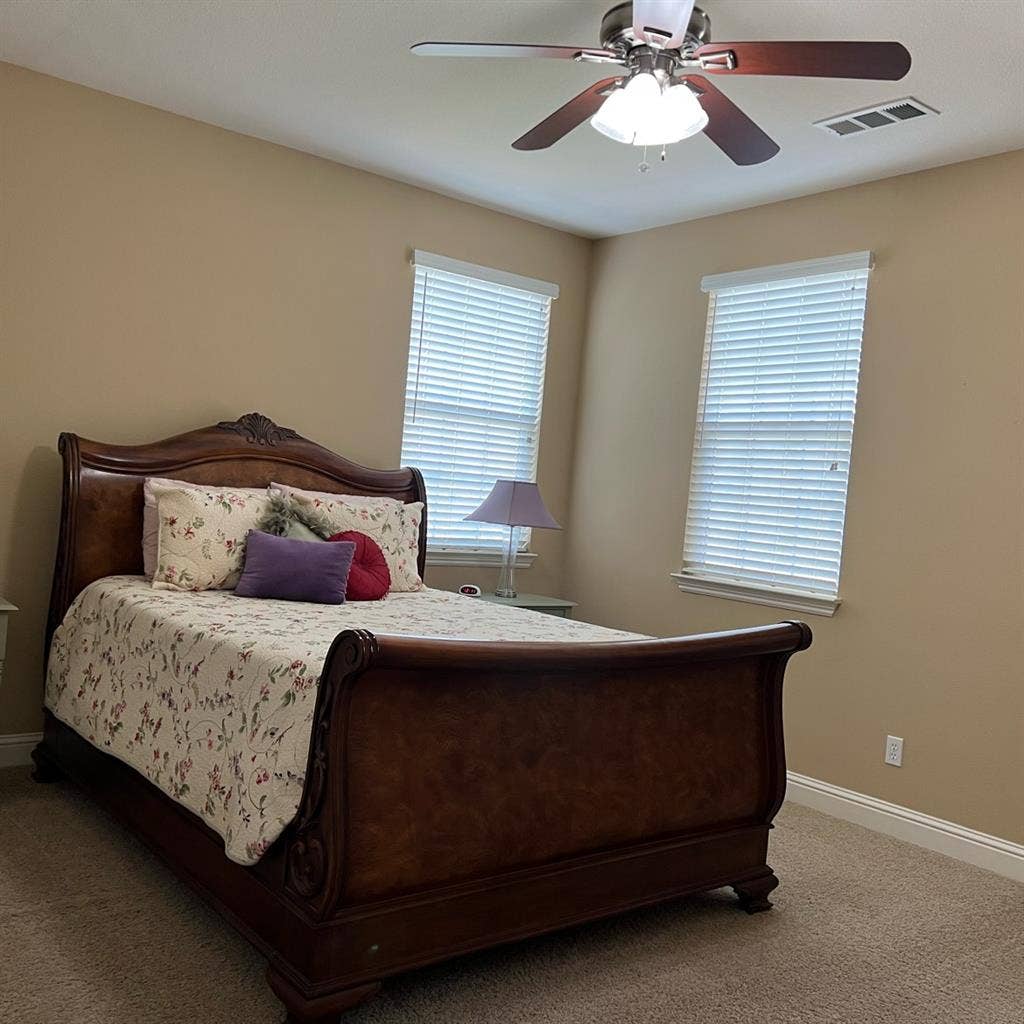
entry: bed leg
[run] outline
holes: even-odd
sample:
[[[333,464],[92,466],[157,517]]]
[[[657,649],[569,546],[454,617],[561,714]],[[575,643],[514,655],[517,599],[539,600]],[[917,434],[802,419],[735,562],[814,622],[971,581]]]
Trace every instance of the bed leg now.
[[[31,774],[32,779],[38,783],[52,783],[64,778],[64,774],[53,760],[44,739],[32,750],[31,755],[34,765]]]
[[[772,907],[772,903],[767,896],[779,885],[779,881],[770,868],[766,867],[763,873],[736,883],[732,886],[739,900],[740,907],[750,914],[766,911]]]
[[[380,990],[380,984],[376,982],[336,991],[329,994],[308,997],[272,963],[267,970],[267,979],[271,988],[284,1005],[287,1012],[285,1024],[337,1024],[342,1014],[373,997]]]

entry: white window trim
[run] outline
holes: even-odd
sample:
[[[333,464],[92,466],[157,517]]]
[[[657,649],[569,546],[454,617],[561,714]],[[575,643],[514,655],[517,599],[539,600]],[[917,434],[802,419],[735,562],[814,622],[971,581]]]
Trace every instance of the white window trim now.
[[[499,551],[464,548],[445,547],[441,548],[427,548],[426,566],[502,567],[505,553]],[[535,552],[521,551],[516,554],[515,565],[516,569],[530,569],[538,556]]]
[[[738,601],[748,603],[776,607],[832,618],[842,602],[841,597],[831,598],[820,595],[763,587],[735,580],[719,578],[689,570],[670,572],[680,591],[694,594]]]
[[[682,592],[779,608],[832,618],[842,603],[842,598],[776,587],[763,586],[733,578],[718,576],[692,567],[668,573]],[[701,279],[701,290],[706,293],[743,285],[821,274],[874,269],[874,253],[866,250],[823,258],[706,276]],[[705,341],[703,359],[707,358],[709,334]],[[711,331],[710,321],[707,330]]]
[[[834,256],[706,276],[701,279],[701,291],[708,292],[750,284],[756,284],[801,277],[873,269],[874,257],[870,250]]]
[[[494,284],[526,291],[556,299],[559,295],[559,286],[553,283],[463,261],[421,250],[414,250],[411,262],[415,266],[421,266],[486,281]]]

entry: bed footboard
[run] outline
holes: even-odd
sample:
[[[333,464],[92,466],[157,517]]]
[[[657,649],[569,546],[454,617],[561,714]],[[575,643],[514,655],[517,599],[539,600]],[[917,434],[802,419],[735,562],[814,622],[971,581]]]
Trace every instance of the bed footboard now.
[[[271,982],[298,1019],[314,1019],[316,1000],[365,998],[379,978],[429,962],[695,891],[733,885],[745,910],[764,910],[777,881],[766,862],[768,831],[785,793],[785,768],[781,706],[784,669],[789,656],[811,643],[808,626],[792,622],[767,627],[679,639],[584,645],[502,644],[343,633],[335,641],[322,678],[302,808],[281,849],[284,890],[317,926],[318,940],[299,956],[271,964]]]
[[[254,868],[227,861],[220,837],[137,773],[46,713],[44,738],[34,755],[40,782],[67,775],[134,831],[268,956],[268,979],[295,1024],[334,1024],[339,1014],[373,995],[383,978],[429,963],[693,892],[731,885],[747,911],[766,910],[777,881],[767,862],[768,831],[786,790],[781,705],[783,674],[789,655],[810,645],[810,630],[801,622],[680,639],[604,644],[500,644],[341,633],[330,650],[318,691],[307,774],[299,816]]]

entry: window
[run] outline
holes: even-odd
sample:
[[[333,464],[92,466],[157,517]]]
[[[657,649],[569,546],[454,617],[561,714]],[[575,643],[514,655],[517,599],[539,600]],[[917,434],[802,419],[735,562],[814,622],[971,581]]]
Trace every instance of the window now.
[[[463,520],[489,493],[497,478],[533,480],[535,475],[551,300],[559,294],[555,285],[417,251],[414,255],[415,274],[401,463],[418,467],[424,474],[428,496],[428,549],[435,560],[468,553],[499,556],[508,542],[508,527]],[[520,530],[520,547],[528,545],[530,531]]]
[[[701,288],[710,294],[681,572],[674,575],[682,590],[832,615],[839,602],[838,592],[862,335],[871,253],[860,253],[704,278]]]

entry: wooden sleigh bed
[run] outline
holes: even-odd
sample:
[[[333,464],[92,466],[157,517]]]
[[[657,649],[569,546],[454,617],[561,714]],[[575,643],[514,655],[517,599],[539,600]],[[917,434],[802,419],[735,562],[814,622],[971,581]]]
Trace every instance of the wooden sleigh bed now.
[[[97,748],[47,711],[43,740],[34,752],[37,780],[71,779],[131,829],[268,957],[268,981],[295,1023],[327,1022],[373,995],[386,977],[436,961],[694,892],[730,885],[748,912],[769,909],[768,895],[778,883],[766,861],[769,829],[785,792],[781,688],[787,659],[812,640],[806,624],[789,622],[761,628],[675,639],[609,643],[497,643],[385,636],[349,629],[335,637],[321,674],[300,814],[254,867],[228,861],[220,837],[135,770]],[[277,481],[308,489],[426,501],[423,479],[415,469],[377,471],[360,467],[255,413],[149,445],[114,447],[63,433],[64,492],[47,642],[82,588],[104,576],[141,573],[142,484],[146,475],[249,487]],[[396,755],[402,771],[428,773],[439,782],[429,801],[402,808],[403,829],[389,833],[395,795],[381,779],[394,776]],[[432,743],[433,730],[454,713],[467,742],[456,753]],[[557,829],[541,825],[550,807],[565,808]],[[506,772],[474,770],[498,752]],[[420,533],[419,568],[424,572],[426,515]],[[556,748],[539,749],[541,735],[561,737]],[[452,833],[452,807],[467,810]],[[434,828],[444,807],[444,839]]]

